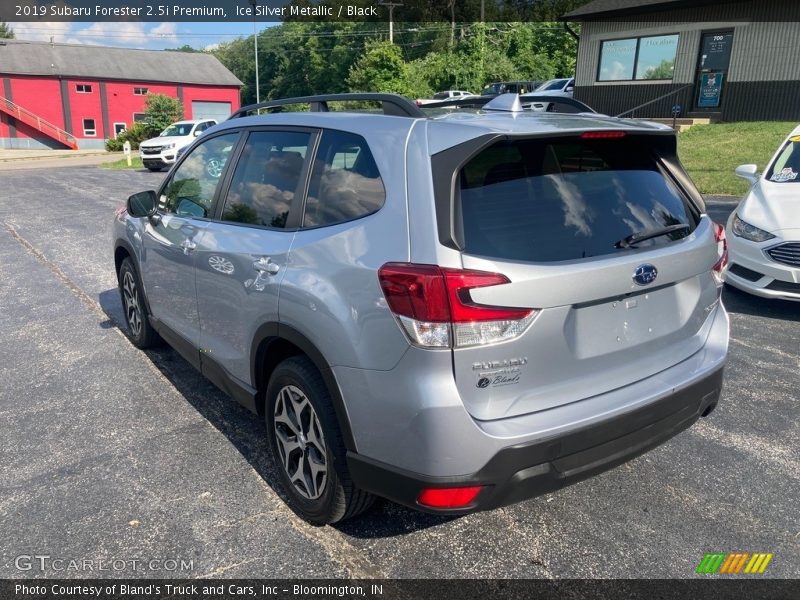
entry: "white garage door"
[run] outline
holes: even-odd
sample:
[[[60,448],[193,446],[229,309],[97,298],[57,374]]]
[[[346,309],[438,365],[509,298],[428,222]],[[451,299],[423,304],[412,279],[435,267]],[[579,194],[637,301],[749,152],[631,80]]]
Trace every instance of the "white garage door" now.
[[[192,101],[192,119],[213,119],[220,123],[228,119],[232,111],[230,102]]]

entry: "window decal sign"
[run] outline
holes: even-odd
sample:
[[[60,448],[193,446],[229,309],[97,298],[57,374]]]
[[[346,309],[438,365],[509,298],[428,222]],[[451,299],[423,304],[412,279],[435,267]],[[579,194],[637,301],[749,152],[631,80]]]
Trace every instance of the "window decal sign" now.
[[[714,108],[719,106],[724,74],[716,72],[710,73],[703,73],[701,77],[701,82],[698,102],[698,106],[704,108]]]

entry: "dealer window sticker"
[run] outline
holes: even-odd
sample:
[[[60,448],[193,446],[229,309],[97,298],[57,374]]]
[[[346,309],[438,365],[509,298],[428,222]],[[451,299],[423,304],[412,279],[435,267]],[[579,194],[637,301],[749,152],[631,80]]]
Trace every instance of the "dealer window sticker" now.
[[[783,182],[792,181],[796,179],[799,174],[790,167],[784,167],[780,172],[774,173],[770,178],[771,181],[776,182]]]

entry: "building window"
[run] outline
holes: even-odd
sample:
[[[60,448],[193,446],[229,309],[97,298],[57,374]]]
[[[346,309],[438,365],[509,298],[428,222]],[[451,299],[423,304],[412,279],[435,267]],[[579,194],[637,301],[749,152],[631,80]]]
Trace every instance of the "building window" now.
[[[96,128],[96,124],[94,119],[83,119],[83,130],[84,136],[89,137],[95,137],[97,134]]]
[[[114,130],[114,135],[116,139],[122,132],[126,131],[127,127],[126,123],[120,122],[116,122],[113,124]]]
[[[143,96],[148,94],[148,88],[144,87],[134,87],[133,90],[134,95],[139,95]]]
[[[135,112],[137,113],[133,113],[133,121],[134,123],[141,122],[146,122],[147,118],[147,117],[146,113],[140,112]]]
[[[679,38],[678,34],[602,41],[601,45],[599,65],[597,81],[665,80],[673,79],[675,60]]]
[[[76,92],[79,93],[92,93],[92,85],[88,84],[76,84]]]

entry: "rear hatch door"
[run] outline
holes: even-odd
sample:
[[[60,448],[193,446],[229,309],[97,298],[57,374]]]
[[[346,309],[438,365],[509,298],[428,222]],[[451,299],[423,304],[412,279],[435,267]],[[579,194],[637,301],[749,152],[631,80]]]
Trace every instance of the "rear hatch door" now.
[[[713,223],[700,210],[669,170],[663,154],[675,145],[662,135],[612,133],[608,138],[601,135],[516,139],[512,137],[492,143],[465,163],[455,178],[454,222],[464,268],[502,273],[511,283],[469,290],[472,303],[504,307],[526,307],[536,310],[534,319],[523,333],[512,340],[486,345],[457,344],[453,352],[455,379],[468,411],[477,419],[488,420],[527,414],[586,399],[652,376],[688,358],[703,346],[708,328],[708,317],[718,303],[718,288],[711,271],[719,258]]]

